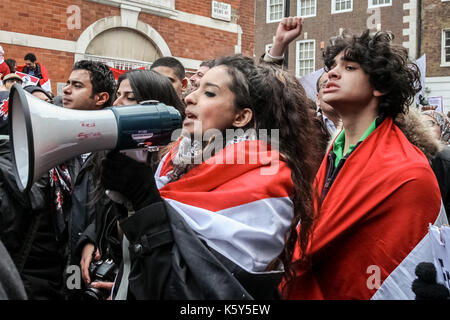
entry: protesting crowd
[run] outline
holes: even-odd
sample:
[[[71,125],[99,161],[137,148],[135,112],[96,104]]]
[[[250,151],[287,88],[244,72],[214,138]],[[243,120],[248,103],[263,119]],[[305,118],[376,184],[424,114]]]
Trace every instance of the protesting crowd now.
[[[160,57],[149,68],[126,71],[116,79],[111,68],[100,62],[80,60],[73,65],[62,95],[52,94],[47,69],[33,53],[24,53],[24,64],[7,58],[7,53],[0,48],[0,185],[0,298],[18,300],[183,300],[253,300],[450,299],[448,288],[437,281],[428,234],[430,224],[438,227],[448,224],[450,209],[450,118],[429,106],[418,104],[415,97],[421,89],[419,68],[408,57],[406,50],[392,43],[393,35],[384,31],[338,36],[323,52],[324,71],[317,80],[315,100],[309,97],[297,78],[283,69],[284,51],[302,32],[303,18],[289,17],[280,21],[271,49],[257,60],[241,55],[214,57],[201,63],[197,71],[188,78],[183,63],[172,57]],[[8,111],[11,95],[22,87],[25,92],[60,109],[96,111],[111,107],[125,108],[154,100],[176,109],[182,119],[181,133],[172,141],[144,154],[144,161],[138,161],[115,149],[83,153],[50,169],[23,193],[17,184]],[[109,191],[119,192],[132,206],[116,201]]]

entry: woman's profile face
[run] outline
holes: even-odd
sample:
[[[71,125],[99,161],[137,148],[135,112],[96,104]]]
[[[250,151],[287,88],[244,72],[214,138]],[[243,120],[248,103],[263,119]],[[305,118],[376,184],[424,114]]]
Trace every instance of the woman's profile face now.
[[[138,104],[137,100],[135,98],[133,91],[131,87],[130,82],[128,79],[124,79],[120,84],[120,85],[117,91],[117,97],[113,104],[113,106],[119,106],[134,105]]]
[[[186,108],[185,112],[186,116],[183,125],[183,130],[191,135],[195,132],[203,134],[210,129],[216,129],[222,132],[226,129],[232,128],[239,111],[234,104],[235,95],[230,89],[232,79],[225,66],[218,66],[209,70],[202,78],[198,89],[194,91],[185,98]]]

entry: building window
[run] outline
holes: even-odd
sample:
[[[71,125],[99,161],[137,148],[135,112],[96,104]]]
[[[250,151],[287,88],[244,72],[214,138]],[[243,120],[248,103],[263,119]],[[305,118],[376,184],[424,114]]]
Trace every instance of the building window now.
[[[337,13],[347,12],[351,12],[353,9],[353,0],[332,0],[331,11],[332,14]]]
[[[298,0],[297,5],[297,16],[300,16],[304,18],[316,16],[316,0]]]
[[[284,15],[284,0],[267,0],[267,5],[266,22],[268,23],[277,22],[281,21]]]
[[[450,66],[450,30],[443,30],[442,35],[442,52],[441,65],[444,66]]]
[[[390,6],[392,5],[392,0],[368,0],[368,7],[371,8],[377,7]]]
[[[296,42],[296,76],[300,77],[315,71],[315,40],[301,40]]]

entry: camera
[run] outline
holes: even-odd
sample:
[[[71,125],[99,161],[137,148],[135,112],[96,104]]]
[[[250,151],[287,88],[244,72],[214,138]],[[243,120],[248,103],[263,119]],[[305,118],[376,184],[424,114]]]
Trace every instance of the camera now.
[[[89,269],[89,275],[91,279],[91,283],[102,281],[103,282],[114,282],[115,278],[118,271],[118,266],[110,259],[106,260],[100,260],[91,262]],[[110,291],[103,289],[95,288],[90,285],[84,293],[84,300],[105,300],[110,296]]]

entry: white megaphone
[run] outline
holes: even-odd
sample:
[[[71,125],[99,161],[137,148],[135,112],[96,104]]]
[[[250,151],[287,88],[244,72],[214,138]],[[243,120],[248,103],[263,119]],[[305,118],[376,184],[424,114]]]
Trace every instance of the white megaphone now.
[[[74,157],[85,153],[106,150],[120,150],[135,149],[141,147],[165,145],[171,141],[173,132],[182,127],[182,119],[179,111],[173,107],[154,101],[145,102],[139,105],[116,107],[110,107],[95,111],[75,110],[59,107],[41,100],[23,90],[20,85],[16,84],[11,88],[9,106],[9,128],[15,176],[18,187],[21,191],[28,191],[34,182],[50,169]]]

